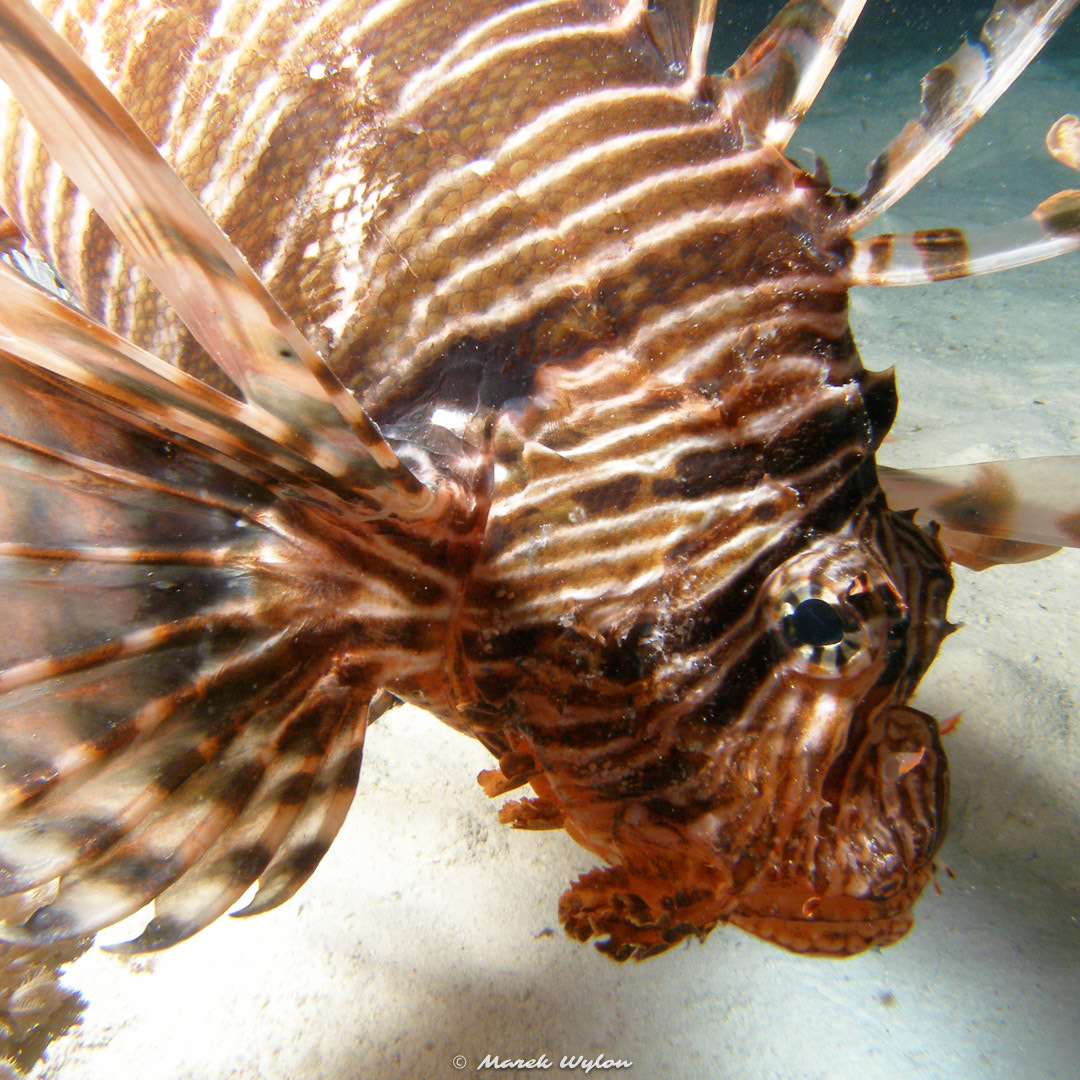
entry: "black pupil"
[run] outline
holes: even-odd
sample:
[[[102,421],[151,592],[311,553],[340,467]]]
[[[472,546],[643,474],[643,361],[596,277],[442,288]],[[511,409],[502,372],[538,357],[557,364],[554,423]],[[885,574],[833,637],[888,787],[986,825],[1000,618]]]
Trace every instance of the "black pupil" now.
[[[844,625],[836,609],[824,600],[817,598],[812,598],[801,601],[786,621],[790,633],[799,643],[812,646],[825,646],[837,644],[844,639]]]

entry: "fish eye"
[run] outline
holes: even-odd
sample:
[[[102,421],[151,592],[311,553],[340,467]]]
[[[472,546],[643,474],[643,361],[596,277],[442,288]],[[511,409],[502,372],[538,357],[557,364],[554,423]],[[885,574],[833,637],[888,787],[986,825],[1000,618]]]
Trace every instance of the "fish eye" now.
[[[816,678],[848,678],[862,671],[879,659],[907,626],[907,610],[884,568],[856,544],[823,541],[776,568],[764,587],[765,616],[778,651],[795,669]]]
[[[842,597],[815,583],[802,583],[783,594],[774,618],[774,630],[783,650],[795,660],[799,668],[809,673],[827,677],[851,674],[871,658],[869,627],[856,608]]]
[[[845,634],[845,627],[843,619],[835,607],[819,597],[810,597],[799,602],[792,613],[784,618],[784,627],[787,637],[795,644],[820,647],[836,645],[843,641]]]

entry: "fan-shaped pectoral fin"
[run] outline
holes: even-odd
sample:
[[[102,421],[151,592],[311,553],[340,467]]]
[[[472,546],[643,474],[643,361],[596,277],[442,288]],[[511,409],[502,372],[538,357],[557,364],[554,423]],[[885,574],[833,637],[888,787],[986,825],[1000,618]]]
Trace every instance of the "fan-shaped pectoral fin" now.
[[[257,879],[262,887],[247,912],[262,911],[289,896],[312,871],[340,825],[355,789],[368,704],[416,646],[417,626],[432,620],[394,605],[385,587],[370,589],[365,559],[337,536],[363,547],[367,517],[353,514],[337,478],[247,424],[263,410],[233,401],[141,353],[8,270],[0,267],[0,607],[0,893],[21,893],[57,879],[60,885],[25,918],[0,928],[0,939],[36,945],[93,933],[157,898],[157,915],[134,947],[155,949],[186,937],[226,910]]]

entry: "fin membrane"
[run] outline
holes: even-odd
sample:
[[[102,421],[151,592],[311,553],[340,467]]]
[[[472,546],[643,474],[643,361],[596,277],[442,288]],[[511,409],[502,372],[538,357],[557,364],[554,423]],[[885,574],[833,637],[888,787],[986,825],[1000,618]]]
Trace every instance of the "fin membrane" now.
[[[850,269],[852,285],[890,286],[917,284],[984,274],[1026,265],[1080,249],[1080,191],[1061,191],[1044,201],[1029,217],[1001,226],[989,226],[974,230],[946,229],[926,230],[904,235],[882,234],[854,242]]]
[[[915,470],[879,467],[879,480],[893,510],[917,510],[917,520],[937,522],[941,527],[941,537],[958,561],[976,570],[1000,563],[1030,561],[1053,553],[1063,546],[1080,547],[1080,457],[1047,457]]]
[[[230,444],[227,454],[174,429],[215,431],[206,399],[184,414],[181,373],[168,406],[175,429],[122,407],[121,385],[99,369],[102,394],[93,394],[94,368],[72,363],[79,382],[0,352],[0,608],[5,614],[0,666],[0,892],[22,892],[59,877],[57,895],[19,925],[0,927],[0,939],[35,945],[90,934],[160,896],[162,908],[138,947],[159,947],[191,934],[229,907],[259,875],[268,874],[261,910],[286,897],[311,871],[340,824],[355,787],[367,705],[382,682],[377,665],[363,652],[364,628],[323,599],[359,588],[356,568],[321,539],[329,516],[318,488],[311,504],[284,493],[307,484],[303,471],[288,477],[289,452],[264,453],[265,438],[222,416],[216,435]],[[155,398],[153,371],[140,389],[136,370],[125,373],[134,400]],[[88,321],[72,312],[76,329]]]
[[[854,242],[850,268],[852,285],[907,285],[988,273],[1030,264],[1080,248],[1080,190],[1062,190],[1043,201],[1029,217],[1006,225],[975,230],[943,229],[921,231],[904,235],[882,234]],[[1074,170],[1080,170],[1080,118],[1067,114],[1054,123],[1046,137],[1046,146],[1054,158]]]
[[[762,133],[767,140],[781,149],[785,147],[826,80],[866,4],[866,0],[791,0],[727,72],[714,80],[715,93],[725,112],[742,121],[748,130]]]
[[[685,78],[692,84],[698,83],[705,75],[707,57],[716,11],[716,0],[656,0],[645,8],[644,16],[649,34],[669,69]]]

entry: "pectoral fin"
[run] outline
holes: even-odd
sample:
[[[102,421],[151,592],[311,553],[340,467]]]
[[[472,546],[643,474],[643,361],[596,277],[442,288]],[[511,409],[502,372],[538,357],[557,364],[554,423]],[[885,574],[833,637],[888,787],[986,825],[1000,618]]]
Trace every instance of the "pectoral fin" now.
[[[349,524],[334,478],[244,423],[253,407],[230,401],[164,364],[159,371],[77,312],[58,313],[59,302],[5,270],[0,275],[0,501],[0,889],[9,895],[59,878],[57,893],[20,924],[0,928],[0,939],[35,945],[92,933],[159,897],[158,914],[135,948],[158,948],[189,935],[227,909],[258,878],[264,883],[252,910],[263,910],[286,898],[310,874],[336,832],[355,789],[367,709],[393,664],[394,622],[384,597],[368,597],[360,568],[325,539],[325,533]]]
[[[1050,555],[1064,546],[1080,547],[1080,457],[1049,457],[914,470],[879,467],[879,480],[893,510],[917,510],[917,520],[938,522],[942,529],[940,536],[958,561],[976,570],[1000,563],[1029,561]]]

